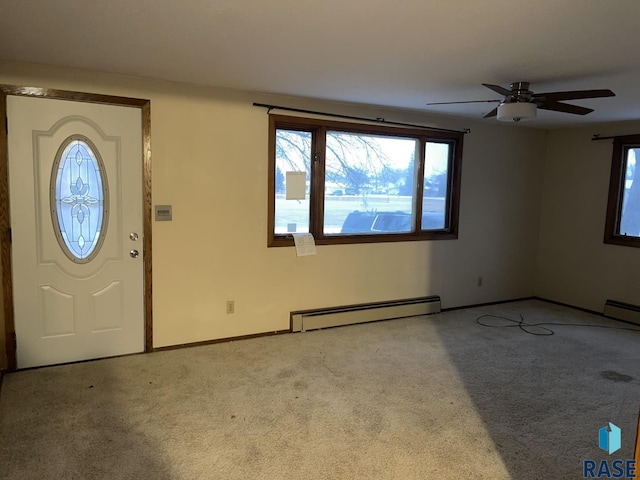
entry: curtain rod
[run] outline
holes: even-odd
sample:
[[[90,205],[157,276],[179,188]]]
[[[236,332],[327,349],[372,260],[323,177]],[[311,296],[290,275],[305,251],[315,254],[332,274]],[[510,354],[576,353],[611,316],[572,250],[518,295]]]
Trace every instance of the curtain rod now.
[[[624,135],[608,136],[602,137],[598,134],[594,134],[591,140],[594,141],[604,140],[611,139],[622,138],[627,137],[640,136],[640,134],[630,134]]]
[[[399,122],[385,120],[382,116],[374,119],[370,118],[322,112],[288,107],[258,103],[253,103],[253,106],[267,108],[268,112],[273,109],[302,113],[327,116],[339,118],[363,121],[386,124],[389,125],[401,126],[439,131],[442,132],[467,134],[472,131],[468,128],[463,130],[443,129],[445,128],[430,127],[423,125],[414,124]]]

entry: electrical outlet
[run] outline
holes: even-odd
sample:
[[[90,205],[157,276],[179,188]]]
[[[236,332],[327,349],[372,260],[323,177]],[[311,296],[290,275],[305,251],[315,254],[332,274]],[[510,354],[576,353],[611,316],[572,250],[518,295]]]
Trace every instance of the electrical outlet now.
[[[483,283],[483,277],[481,276],[479,276],[477,280],[477,285],[478,287],[482,287]]]
[[[232,300],[226,302],[226,313],[229,314],[233,314],[235,311],[235,302]]]

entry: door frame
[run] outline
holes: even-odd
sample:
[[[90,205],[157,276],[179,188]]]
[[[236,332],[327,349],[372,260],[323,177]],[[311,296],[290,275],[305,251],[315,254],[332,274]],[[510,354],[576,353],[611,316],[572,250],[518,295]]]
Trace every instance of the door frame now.
[[[152,305],[152,210],[151,167],[151,127],[150,100],[35,87],[27,87],[11,85],[0,85],[0,262],[2,271],[3,293],[3,304],[5,320],[5,334],[8,371],[17,370],[16,343],[13,292],[10,207],[8,169],[8,137],[7,96],[12,95],[44,98],[131,107],[141,108],[142,129],[143,205],[143,228],[144,240],[143,244],[144,334],[144,353],[153,352]]]

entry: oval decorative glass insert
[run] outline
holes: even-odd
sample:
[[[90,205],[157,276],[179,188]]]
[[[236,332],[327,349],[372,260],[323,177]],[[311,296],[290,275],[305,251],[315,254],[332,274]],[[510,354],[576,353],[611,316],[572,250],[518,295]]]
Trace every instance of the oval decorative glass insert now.
[[[51,206],[53,225],[59,244],[68,258],[77,263],[88,263],[98,253],[106,232],[108,216],[108,191],[106,174],[102,160],[96,147],[88,138],[80,135],[73,135],[64,141],[58,150],[52,169],[51,182]]]

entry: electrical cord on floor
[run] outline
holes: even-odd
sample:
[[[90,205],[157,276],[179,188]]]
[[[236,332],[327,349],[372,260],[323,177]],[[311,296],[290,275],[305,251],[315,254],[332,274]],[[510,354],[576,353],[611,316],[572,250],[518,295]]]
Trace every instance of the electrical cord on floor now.
[[[528,334],[539,336],[547,336],[554,335],[554,331],[546,327],[551,326],[589,327],[592,328],[597,328],[632,331],[640,333],[640,329],[634,328],[618,327],[601,325],[587,324],[559,323],[548,322],[532,323],[525,322],[524,316],[520,313],[520,321],[506,317],[486,314],[476,318],[476,323],[482,326],[497,328],[509,328],[516,327]],[[508,321],[512,323],[506,324],[492,324],[483,318]],[[535,332],[533,329],[539,329]]]

